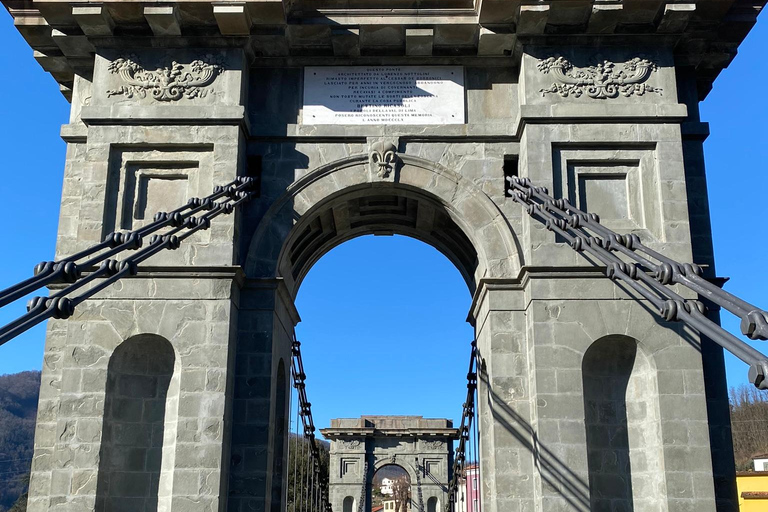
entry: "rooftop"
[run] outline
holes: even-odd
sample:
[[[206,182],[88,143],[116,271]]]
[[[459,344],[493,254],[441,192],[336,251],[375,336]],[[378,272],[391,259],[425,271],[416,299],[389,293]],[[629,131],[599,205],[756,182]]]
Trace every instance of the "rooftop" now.
[[[396,416],[366,415],[359,418],[349,418],[331,419],[331,428],[321,429],[321,433],[327,438],[331,439],[337,437],[364,437],[368,436],[375,437],[387,436],[406,437],[439,437],[458,438],[458,430],[453,428],[452,421],[448,419],[424,418],[420,416]]]
[[[394,57],[410,59],[414,64],[448,58],[453,63],[475,62],[479,57],[506,66],[518,64],[524,45],[585,45],[589,46],[652,45],[673,48],[677,65],[695,69],[701,99],[708,93],[715,78],[730,62],[768,0],[705,0],[677,1],[655,0],[476,0],[250,0],[237,2],[189,0],[156,4],[134,0],[77,3],[64,0],[2,0],[18,29],[34,51],[34,57],[59,83],[65,96],[70,94],[75,74],[91,74],[97,48],[243,47],[252,61],[278,65],[304,65],[309,60],[326,59],[328,63],[347,63],[352,59],[361,64],[378,64]]]

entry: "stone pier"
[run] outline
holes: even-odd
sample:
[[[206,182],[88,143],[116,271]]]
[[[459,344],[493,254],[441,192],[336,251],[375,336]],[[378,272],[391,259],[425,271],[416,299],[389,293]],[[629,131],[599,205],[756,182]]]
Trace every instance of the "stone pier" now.
[[[260,195],[235,215],[222,217],[174,250],[150,258],[135,275],[99,293],[68,319],[49,322],[30,489],[29,512],[280,512],[285,509],[291,343],[300,315],[293,303],[305,274],[325,253],[348,239],[369,234],[401,234],[432,244],[458,267],[474,300],[468,318],[475,329],[479,353],[479,415],[483,504],[486,512],[734,512],[736,496],[722,349],[679,324],[664,322],[646,300],[606,279],[602,270],[528,216],[506,193],[505,177],[522,176],[600,217],[608,228],[637,235],[646,245],[679,260],[699,264],[715,279],[702,144],[709,131],[697,107],[756,20],[766,0],[671,1],[657,0],[281,0],[142,2],[3,1],[36,58],[71,102],[71,116],[61,133],[67,145],[57,250],[59,258],[97,243],[113,231],[130,231],[240,175],[257,177]],[[366,451],[334,442],[334,457],[350,451],[362,462]],[[444,446],[439,461],[447,472]]]

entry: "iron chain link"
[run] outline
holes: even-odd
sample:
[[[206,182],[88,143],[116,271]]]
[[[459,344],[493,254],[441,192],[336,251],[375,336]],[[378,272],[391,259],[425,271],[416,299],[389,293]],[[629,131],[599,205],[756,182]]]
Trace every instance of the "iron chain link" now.
[[[768,357],[734,336],[706,316],[706,307],[701,301],[686,299],[673,290],[671,285],[679,285],[696,293],[702,298],[740,317],[742,334],[754,340],[768,340],[768,313],[729,293],[702,277],[702,268],[692,263],[679,263],[645,246],[636,234],[620,235],[602,225],[597,215],[579,210],[566,199],[552,197],[545,187],[534,186],[529,178],[507,177],[509,184],[508,193],[512,199],[522,205],[531,217],[543,223],[548,230],[557,234],[579,253],[586,253],[604,266],[606,276],[613,281],[620,281],[635,291],[654,306],[658,314],[667,321],[680,321],[698,331],[735,355],[750,366],[749,379],[758,389],[768,389]]]
[[[239,177],[227,185],[215,187],[212,194],[204,198],[191,198],[186,205],[169,212],[160,212],[155,215],[153,222],[135,231],[109,233],[102,242],[62,260],[42,262],[35,267],[33,277],[0,292],[0,307],[43,287],[67,282],[68,286],[48,297],[34,297],[28,301],[26,314],[0,328],[0,345],[49,318],[66,319],[73,315],[76,307],[84,301],[125,276],[137,274],[138,265],[163,249],[174,250],[179,248],[181,243],[197,231],[209,229],[214,218],[223,214],[231,214],[237,206],[252,199],[256,190],[254,177]],[[104,279],[76,297],[72,293],[99,278]],[[112,257],[127,251],[138,251],[122,260],[117,260]],[[83,272],[95,267],[93,271],[83,278]],[[157,232],[169,227],[173,229],[161,234]],[[143,246],[148,237],[148,245]]]

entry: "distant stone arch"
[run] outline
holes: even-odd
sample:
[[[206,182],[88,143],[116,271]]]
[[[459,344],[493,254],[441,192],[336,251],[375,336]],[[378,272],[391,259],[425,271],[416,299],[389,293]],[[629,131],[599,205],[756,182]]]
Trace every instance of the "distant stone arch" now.
[[[97,484],[96,512],[131,509],[140,512],[155,512],[163,498],[170,498],[172,488],[173,446],[165,446],[166,430],[173,432],[175,411],[167,410],[168,397],[178,394],[178,383],[172,383],[176,358],[171,344],[164,338],[149,333],[132,337],[120,344],[112,354],[108,365],[102,438],[100,450],[99,477]]]
[[[439,504],[438,499],[437,497],[432,497],[428,499],[427,504],[427,512],[438,512],[439,508]]]
[[[413,508],[412,501],[414,497],[412,484],[414,483],[411,477],[410,471],[400,464],[395,462],[387,462],[377,466],[375,471],[372,476],[371,485],[372,508],[379,504],[384,506],[384,512],[410,512]]]
[[[348,496],[344,498],[343,503],[343,512],[354,512],[355,504],[355,500],[352,496]]]

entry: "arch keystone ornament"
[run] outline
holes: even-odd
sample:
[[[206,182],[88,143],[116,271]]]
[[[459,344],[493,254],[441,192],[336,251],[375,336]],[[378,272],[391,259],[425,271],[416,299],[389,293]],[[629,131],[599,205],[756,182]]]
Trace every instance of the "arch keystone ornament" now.
[[[556,80],[551,87],[539,89],[542,95],[556,93],[563,97],[580,97],[585,93],[589,98],[600,99],[616,98],[620,95],[627,97],[635,95],[641,96],[647,93],[653,93],[662,94],[662,88],[652,87],[645,83],[653,72],[657,70],[657,66],[649,60],[637,57],[622,63],[616,63],[606,60],[584,68],[575,67],[570,61],[561,56],[544,59],[539,62],[537,68],[544,74],[552,74]]]
[[[392,142],[384,141],[377,141],[371,145],[370,160],[371,171],[379,178],[383,179],[394,178],[394,173],[399,160],[397,154],[397,148]]]

